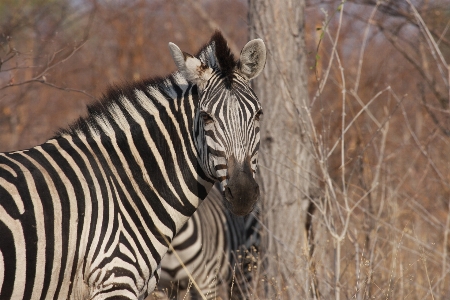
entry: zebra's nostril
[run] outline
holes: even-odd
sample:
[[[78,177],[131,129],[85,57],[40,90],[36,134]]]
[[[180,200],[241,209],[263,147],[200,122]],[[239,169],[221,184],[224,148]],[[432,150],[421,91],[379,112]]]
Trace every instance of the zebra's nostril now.
[[[233,199],[233,195],[230,188],[227,186],[225,189],[225,197],[229,200]]]

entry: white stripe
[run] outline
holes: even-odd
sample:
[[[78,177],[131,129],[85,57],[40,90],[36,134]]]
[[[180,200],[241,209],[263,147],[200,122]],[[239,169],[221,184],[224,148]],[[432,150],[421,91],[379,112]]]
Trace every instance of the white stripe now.
[[[9,166],[5,164],[0,164],[0,168],[10,173],[12,176],[17,178],[17,173]],[[9,158],[6,155],[2,154],[5,158]]]
[[[216,171],[217,175],[217,177],[226,177],[228,171],[226,170],[228,169],[221,169]]]
[[[136,262],[136,258],[133,254],[124,244],[120,243],[119,245],[119,249],[121,253],[122,253],[132,260],[134,262]]]

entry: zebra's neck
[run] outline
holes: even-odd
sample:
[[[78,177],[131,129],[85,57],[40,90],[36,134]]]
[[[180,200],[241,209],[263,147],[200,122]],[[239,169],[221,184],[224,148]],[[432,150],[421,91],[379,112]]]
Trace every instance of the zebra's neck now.
[[[164,220],[164,216],[157,216],[172,233],[178,231],[199,205],[199,200],[205,198],[212,184],[203,171],[198,158],[198,152],[195,146],[192,129],[198,99],[195,87],[188,84],[183,77],[176,73],[165,79],[135,84],[122,89],[116,89],[109,92],[102,101],[90,107],[88,117],[79,120],[67,130],[63,130],[56,139],[57,144],[59,139],[70,140],[72,144],[68,148],[78,144],[89,145],[87,151],[96,156],[98,165],[111,179],[110,183],[123,193],[121,198],[140,203],[147,208],[150,217],[154,218],[152,211],[164,211],[171,217]],[[173,235],[163,229],[163,233],[171,238]]]

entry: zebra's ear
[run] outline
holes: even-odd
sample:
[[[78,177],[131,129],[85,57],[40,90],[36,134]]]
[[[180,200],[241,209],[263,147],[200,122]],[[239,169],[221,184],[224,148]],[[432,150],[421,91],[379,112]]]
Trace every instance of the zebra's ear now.
[[[193,56],[187,53],[181,51],[179,47],[173,43],[169,43],[171,54],[178,69],[185,78],[190,82],[198,85],[201,87],[211,77],[212,73],[212,69],[205,65],[200,60]]]
[[[241,74],[249,80],[250,80],[258,76],[263,69],[265,65],[266,59],[266,48],[264,43],[262,39],[254,39],[246,44],[241,51],[238,67]]]

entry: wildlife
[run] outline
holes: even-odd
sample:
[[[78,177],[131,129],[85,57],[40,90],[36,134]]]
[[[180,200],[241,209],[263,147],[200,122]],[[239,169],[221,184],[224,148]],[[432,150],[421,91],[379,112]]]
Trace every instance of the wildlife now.
[[[259,197],[259,187],[255,180],[260,139],[259,126],[262,108],[249,82],[260,74],[265,65],[266,49],[262,39],[251,40],[243,48],[238,59],[234,57],[221,33],[217,31],[208,43],[194,56],[181,51],[175,44],[169,42],[169,49],[178,70],[164,78],[149,79],[112,87],[98,102],[88,107],[88,113],[44,143],[29,149],[0,154],[0,299],[143,299],[153,291],[160,277],[160,264],[172,240],[206,197],[215,182],[219,183],[225,206],[234,214],[242,216],[251,212]]]

